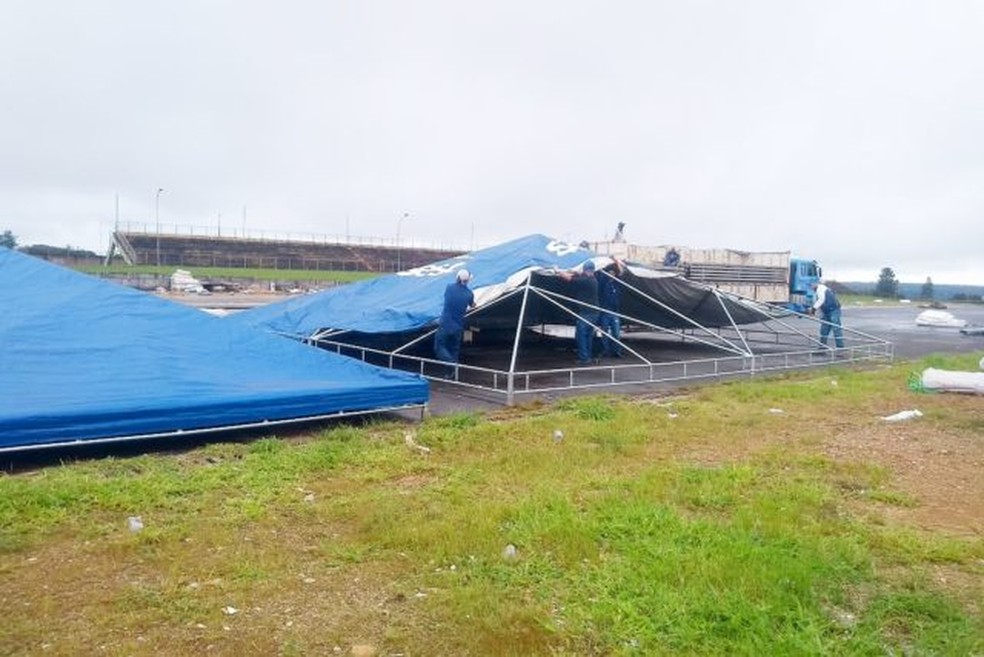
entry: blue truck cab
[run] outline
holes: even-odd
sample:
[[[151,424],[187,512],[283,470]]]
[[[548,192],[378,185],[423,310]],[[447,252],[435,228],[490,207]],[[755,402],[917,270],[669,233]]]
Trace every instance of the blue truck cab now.
[[[801,313],[805,313],[813,303],[815,296],[812,285],[820,283],[822,276],[822,270],[817,261],[791,257],[789,271],[789,300],[786,306],[789,310]]]

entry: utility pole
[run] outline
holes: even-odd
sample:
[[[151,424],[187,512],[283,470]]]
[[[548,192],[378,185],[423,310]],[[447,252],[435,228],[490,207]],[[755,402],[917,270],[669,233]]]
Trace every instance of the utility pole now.
[[[159,268],[161,264],[160,239],[159,203],[160,196],[163,191],[163,188],[158,188],[156,192],[155,201],[155,211],[156,233],[156,263]]]
[[[397,272],[402,271],[402,263],[401,254],[402,256],[401,239],[400,234],[402,221],[408,218],[410,213],[404,212],[398,220],[397,227],[396,241],[397,257]]]

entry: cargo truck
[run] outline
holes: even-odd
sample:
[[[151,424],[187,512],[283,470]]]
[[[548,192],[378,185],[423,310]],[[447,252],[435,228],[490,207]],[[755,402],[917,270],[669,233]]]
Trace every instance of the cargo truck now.
[[[599,254],[619,257],[627,262],[634,262],[658,269],[679,272],[688,279],[714,287],[726,292],[804,313],[812,303],[814,295],[811,285],[820,281],[822,274],[821,266],[814,260],[792,257],[789,251],[752,252],[729,249],[703,249],[675,246],[642,246],[618,240],[592,243],[591,248]]]

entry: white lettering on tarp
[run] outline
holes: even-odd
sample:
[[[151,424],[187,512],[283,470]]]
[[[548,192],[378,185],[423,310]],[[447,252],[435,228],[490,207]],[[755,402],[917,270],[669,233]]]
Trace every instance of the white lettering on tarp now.
[[[430,264],[404,271],[398,272],[398,276],[431,277],[442,276],[456,271],[465,266],[466,262],[465,260],[451,262]]]
[[[576,245],[555,240],[553,240],[546,245],[546,250],[559,256],[565,256],[577,252],[580,247]]]

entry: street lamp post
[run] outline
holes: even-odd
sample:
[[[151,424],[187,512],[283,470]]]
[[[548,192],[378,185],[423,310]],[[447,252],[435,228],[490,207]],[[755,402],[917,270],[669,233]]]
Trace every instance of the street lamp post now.
[[[409,218],[409,213],[404,212],[398,220],[397,227],[396,241],[397,255],[397,270],[398,272],[402,270],[402,261],[401,257],[402,253],[401,242],[401,225],[403,220]]]
[[[159,201],[161,193],[164,191],[163,188],[158,188],[155,197],[155,211],[156,233],[156,263],[159,268],[161,264],[160,241],[160,232],[159,209]]]

